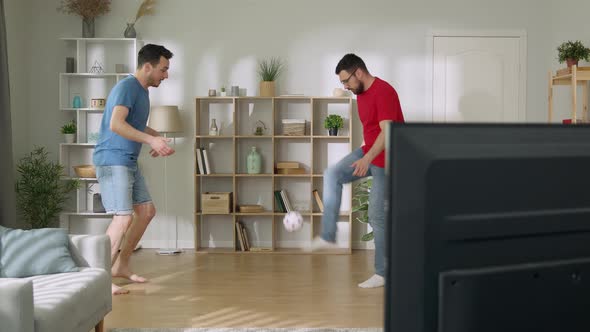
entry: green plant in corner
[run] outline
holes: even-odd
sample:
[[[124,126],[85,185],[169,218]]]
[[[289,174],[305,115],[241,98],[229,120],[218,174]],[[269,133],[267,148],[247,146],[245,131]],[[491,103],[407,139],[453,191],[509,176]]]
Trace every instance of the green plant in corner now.
[[[281,59],[277,57],[270,57],[272,58],[260,60],[258,63],[258,74],[262,82],[263,81],[268,82],[272,81],[276,81],[279,76],[284,68],[284,65]]]
[[[49,227],[55,225],[60,212],[63,210],[64,205],[68,198],[70,192],[78,188],[80,183],[76,180],[61,180],[64,173],[64,166],[48,160],[48,152],[46,152],[44,147],[35,147],[35,149],[28,155],[20,159],[17,165],[17,170],[20,176],[15,185],[16,196],[17,200],[17,207],[25,222],[29,224],[32,228],[40,228]]]
[[[355,219],[360,222],[365,224],[369,223],[368,213],[369,205],[370,192],[372,184],[372,178],[368,178],[363,180],[354,186],[353,193],[353,207],[352,212],[357,214],[356,215]],[[369,241],[373,240],[374,236],[373,231],[361,236],[362,241]]]
[[[581,41],[577,40],[575,42],[571,41],[564,42],[557,48],[558,54],[558,59],[561,64],[569,59],[576,61],[582,59],[588,62],[590,55],[590,49],[584,46]]]
[[[334,114],[330,114],[325,118],[324,123],[324,128],[327,129],[338,129],[343,127],[343,119],[340,115]]]
[[[77,128],[75,120],[72,120],[61,127],[61,133],[64,134],[75,134],[77,130]]]

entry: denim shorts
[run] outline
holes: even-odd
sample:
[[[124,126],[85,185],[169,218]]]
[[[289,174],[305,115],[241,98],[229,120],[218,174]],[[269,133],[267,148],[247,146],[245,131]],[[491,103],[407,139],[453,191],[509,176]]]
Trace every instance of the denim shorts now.
[[[96,166],[97,177],[100,187],[103,206],[104,206],[107,213],[118,215],[129,215],[133,213],[133,206],[135,205],[147,203],[152,201],[144,178],[137,166],[117,166]]]

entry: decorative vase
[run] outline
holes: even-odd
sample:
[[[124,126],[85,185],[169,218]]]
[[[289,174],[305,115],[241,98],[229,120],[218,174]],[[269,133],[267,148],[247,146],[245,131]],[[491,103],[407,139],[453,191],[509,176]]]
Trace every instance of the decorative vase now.
[[[95,20],[94,18],[90,18],[88,19],[83,19],[82,22],[82,37],[85,38],[94,38],[95,36]]]
[[[337,136],[338,134],[338,128],[329,128],[329,136]]]
[[[275,95],[275,82],[273,81],[261,81],[260,84],[260,96],[263,97],[274,97]]]
[[[75,143],[75,140],[76,134],[64,134],[65,142],[66,143]]]
[[[566,58],[567,67],[569,68],[573,65],[578,65],[578,61],[580,60],[569,58],[567,60]]]
[[[127,38],[135,38],[136,36],[136,31],[134,27],[134,23],[127,23],[127,26],[124,32],[124,37]]]
[[[73,109],[74,108],[81,108],[82,106],[82,101],[80,96],[74,96],[72,104]]]
[[[216,120],[214,117],[211,121],[209,132],[209,135],[212,136],[218,136],[219,134],[218,128],[216,124]]]
[[[248,154],[247,159],[247,173],[250,174],[260,174],[261,172],[261,156],[257,151],[255,146],[251,147],[251,152]]]

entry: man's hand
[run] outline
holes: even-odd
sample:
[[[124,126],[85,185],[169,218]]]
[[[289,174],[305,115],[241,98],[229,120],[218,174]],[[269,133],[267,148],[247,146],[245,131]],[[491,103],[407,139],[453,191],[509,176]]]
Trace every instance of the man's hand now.
[[[155,157],[154,158],[159,156],[159,155],[155,150],[151,149],[150,148],[149,155],[150,153],[151,157]]]
[[[153,150],[149,153],[153,156],[151,157],[162,156],[167,156],[172,155],[175,151],[174,149],[170,147],[167,143],[171,141],[171,139],[158,136],[152,136],[152,138],[149,143],[152,149]],[[155,152],[158,155],[154,155]]]
[[[355,176],[362,177],[366,175],[368,171],[370,163],[365,157],[364,157],[351,164],[353,165],[350,166],[355,168],[352,175]]]

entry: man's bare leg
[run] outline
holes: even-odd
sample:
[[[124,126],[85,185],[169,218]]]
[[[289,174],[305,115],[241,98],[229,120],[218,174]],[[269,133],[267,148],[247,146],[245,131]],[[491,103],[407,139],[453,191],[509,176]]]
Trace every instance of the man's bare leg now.
[[[110,239],[111,245],[111,262],[112,266],[116,261],[119,253],[118,251],[124,236],[128,229],[131,224],[133,217],[132,215],[115,215],[108,228],[106,232]],[[113,284],[112,285],[112,294],[115,295],[125,294],[129,293],[129,291]]]
[[[155,206],[150,201],[149,203],[134,205],[135,219],[131,225],[127,233],[118,259],[114,263],[112,267],[112,276],[126,278],[134,282],[142,283],[147,281],[147,279],[133,273],[130,269],[130,258],[133,251],[139,242],[151,220],[152,220],[155,215]]]

